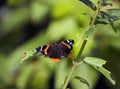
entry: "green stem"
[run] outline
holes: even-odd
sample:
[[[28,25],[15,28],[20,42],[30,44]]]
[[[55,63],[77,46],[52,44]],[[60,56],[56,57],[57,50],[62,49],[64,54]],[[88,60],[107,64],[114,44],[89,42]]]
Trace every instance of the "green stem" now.
[[[99,3],[95,12],[91,23],[90,25],[90,29],[93,28],[96,18],[98,15],[102,4],[103,0],[99,0]]]
[[[80,58],[82,54],[84,49],[87,42],[87,40],[84,40],[80,49],[78,56],[77,55],[76,61],[80,62],[78,61],[80,61]]]
[[[62,89],[66,89],[67,86],[69,82],[73,72],[75,70],[76,66],[77,65],[73,65],[69,74],[62,88]]]
[[[62,88],[62,89],[66,89],[67,86],[73,73],[78,65],[82,63],[81,61],[80,63],[80,58],[82,54],[84,49],[87,42],[87,40],[84,40],[81,47],[77,57],[76,56],[76,61],[78,62],[73,63],[73,65],[69,74]],[[93,18],[91,22],[90,27],[89,29],[93,28],[97,15],[98,16],[100,9],[100,8],[102,4],[103,0],[99,0],[99,3],[95,12]]]

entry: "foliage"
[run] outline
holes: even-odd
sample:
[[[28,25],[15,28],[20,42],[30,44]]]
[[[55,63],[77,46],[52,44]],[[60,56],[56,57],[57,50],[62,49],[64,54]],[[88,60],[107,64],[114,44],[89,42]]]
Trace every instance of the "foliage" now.
[[[87,57],[84,59],[84,63],[85,62],[92,66],[100,72],[105,76],[107,77],[109,81],[113,84],[115,84],[115,81],[111,78],[110,74],[112,74],[102,66],[107,63],[106,62],[106,61],[102,59],[98,58],[91,57]]]
[[[107,59],[107,63],[105,71],[107,71],[102,74],[110,73],[106,69],[111,70],[112,74],[116,79],[118,83],[116,83],[115,87],[114,85],[115,89],[119,89],[120,85],[119,84],[119,66],[120,38],[119,40],[120,35],[119,30],[120,32],[120,25],[119,27],[120,19],[119,13],[120,11],[118,3],[109,0],[101,4],[103,9],[99,13],[92,28],[90,28],[90,24],[92,24],[93,17],[98,5],[98,1],[96,0],[37,0],[29,0],[31,1],[25,0],[5,0],[7,1],[2,0],[3,2],[0,8],[0,67],[0,88],[11,88],[18,89],[16,88],[23,89],[38,89],[36,88],[43,89],[60,89],[63,85],[67,76],[71,69],[73,65],[72,63],[73,59],[76,59],[82,44],[82,41],[87,39],[87,43],[80,59],[81,60],[86,58],[85,56],[103,57],[103,59]],[[34,49],[39,46],[47,44],[51,44],[59,41],[65,39],[70,39],[68,38],[74,39],[75,43],[74,48],[72,52],[73,54],[72,59],[63,59],[60,63],[52,63],[49,59],[42,56],[38,57],[34,56],[30,56],[35,52],[33,51],[28,51]],[[87,64],[94,65],[89,62],[84,60],[86,63],[80,61],[81,63],[75,70],[69,83],[70,89],[87,89],[89,85],[91,89],[95,87],[97,82],[99,78],[99,73]],[[82,82],[85,84],[79,83],[81,82],[76,81],[75,77]],[[27,56],[23,56],[24,51],[27,52]],[[112,27],[116,33],[116,34],[112,31]],[[20,64],[22,58],[24,62]],[[106,9],[107,6],[111,7],[106,10]],[[102,81],[106,84],[108,82]],[[110,81],[113,82],[110,78],[109,76]],[[100,63],[98,63],[97,68]],[[112,7],[111,5],[112,2]]]

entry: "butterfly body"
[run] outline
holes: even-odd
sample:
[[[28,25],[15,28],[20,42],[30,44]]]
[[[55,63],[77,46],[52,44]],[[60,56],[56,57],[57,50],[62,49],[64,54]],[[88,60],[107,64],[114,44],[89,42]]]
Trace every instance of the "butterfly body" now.
[[[72,40],[66,40],[62,41],[58,43],[56,43],[52,45],[47,45],[41,46],[37,48],[36,49],[36,53],[45,55],[45,56],[49,57],[52,61],[57,62],[59,62],[61,59],[61,57],[68,57],[71,53],[71,51],[73,48],[74,41]]]

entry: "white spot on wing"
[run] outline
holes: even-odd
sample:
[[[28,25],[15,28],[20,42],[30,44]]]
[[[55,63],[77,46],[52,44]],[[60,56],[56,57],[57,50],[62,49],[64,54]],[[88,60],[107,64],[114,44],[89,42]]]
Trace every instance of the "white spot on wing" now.
[[[40,52],[44,51],[43,50],[43,46],[40,47]]]

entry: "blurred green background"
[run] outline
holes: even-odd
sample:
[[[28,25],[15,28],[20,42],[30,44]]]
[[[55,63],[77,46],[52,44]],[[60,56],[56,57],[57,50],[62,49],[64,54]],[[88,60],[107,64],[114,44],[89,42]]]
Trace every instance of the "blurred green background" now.
[[[65,59],[58,63],[54,63],[49,60],[49,58],[44,58],[44,56],[38,57],[30,57],[30,59],[25,61],[21,66],[20,62],[23,55],[24,51],[30,50],[42,45],[55,43],[65,39],[74,39],[75,43],[72,53],[73,53],[73,59],[76,57],[82,42],[81,37],[83,33],[87,30],[90,19],[89,17],[82,14],[83,13],[87,13],[93,16],[93,11],[85,5],[77,0],[0,0],[0,89],[60,89],[63,83],[70,70],[72,63],[72,59]],[[112,72],[112,76],[116,81],[116,86],[111,85],[109,81],[106,78],[91,67],[85,64],[80,65],[76,70],[73,75],[77,75],[83,77],[89,82],[91,89],[120,89],[120,32],[120,20],[114,23],[118,31],[117,33],[114,33],[111,26],[107,25],[97,25],[95,35],[95,39],[92,41],[87,43],[87,45],[84,51],[83,56],[93,56],[102,58],[108,61],[104,67]],[[78,80],[72,79],[71,80],[68,86],[71,89],[88,89],[86,85],[81,83]],[[112,1],[113,6],[104,7],[103,10],[110,8],[120,8],[120,3],[116,0]],[[97,0],[91,0],[96,4],[97,4]]]

